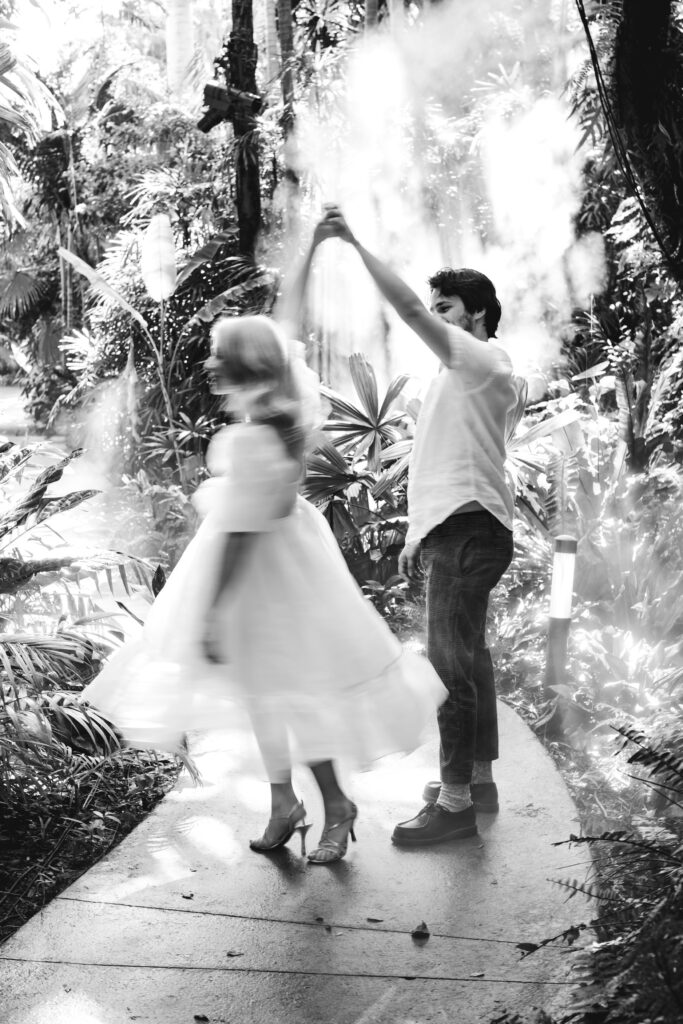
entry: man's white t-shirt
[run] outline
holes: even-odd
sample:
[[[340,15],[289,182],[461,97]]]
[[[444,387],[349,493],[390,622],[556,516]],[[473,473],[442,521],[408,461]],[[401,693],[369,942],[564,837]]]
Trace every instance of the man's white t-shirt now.
[[[458,509],[476,503],[489,511],[508,528],[512,529],[514,502],[505,474],[505,442],[510,422],[518,419],[525,400],[526,386],[521,378],[515,377],[509,356],[494,343],[481,341],[462,329],[451,326],[451,356],[430,385],[418,418],[408,478],[408,503],[409,523],[406,544],[416,543]]]

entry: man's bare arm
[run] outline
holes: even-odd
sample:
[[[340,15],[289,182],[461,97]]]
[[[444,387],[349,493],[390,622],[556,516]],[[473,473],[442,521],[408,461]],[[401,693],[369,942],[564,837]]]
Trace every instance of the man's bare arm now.
[[[433,352],[443,362],[448,366],[451,351],[449,329],[439,318],[432,316],[413,289],[389,267],[366,249],[356,239],[338,208],[332,208],[321,223],[330,226],[336,236],[354,246],[382,295],[393,307],[397,313]]]

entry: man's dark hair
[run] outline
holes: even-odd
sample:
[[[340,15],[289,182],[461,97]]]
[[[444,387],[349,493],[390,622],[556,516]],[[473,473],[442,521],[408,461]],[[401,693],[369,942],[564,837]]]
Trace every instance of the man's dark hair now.
[[[485,313],[484,323],[488,338],[495,338],[502,311],[493,283],[486,275],[473,269],[465,268],[452,269],[447,267],[438,271],[428,279],[429,288],[437,290],[447,297],[458,296],[462,301],[467,312],[472,315],[484,309]]]

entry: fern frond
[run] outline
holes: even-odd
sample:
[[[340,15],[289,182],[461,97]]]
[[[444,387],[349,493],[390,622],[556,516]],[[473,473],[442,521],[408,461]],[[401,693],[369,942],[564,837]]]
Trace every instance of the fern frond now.
[[[683,784],[683,757],[674,753],[668,749],[662,747],[661,742],[651,740],[641,731],[628,726],[615,726],[616,732],[623,736],[626,742],[622,746],[623,750],[630,742],[639,748],[627,759],[627,763],[641,765],[649,769],[655,776],[660,775],[668,782],[675,784]]]

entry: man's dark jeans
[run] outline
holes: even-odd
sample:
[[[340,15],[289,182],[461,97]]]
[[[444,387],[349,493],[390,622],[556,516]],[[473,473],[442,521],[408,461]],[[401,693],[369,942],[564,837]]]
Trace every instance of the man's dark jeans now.
[[[426,575],[427,612],[427,655],[449,692],[449,696],[437,712],[441,741],[440,762],[442,783],[467,784],[471,779],[474,760],[491,761],[498,757],[498,734],[495,687],[492,661],[486,644],[485,631],[489,595],[511,562],[513,553],[512,533],[489,512],[483,510],[453,514],[430,532],[422,542],[421,556]]]

